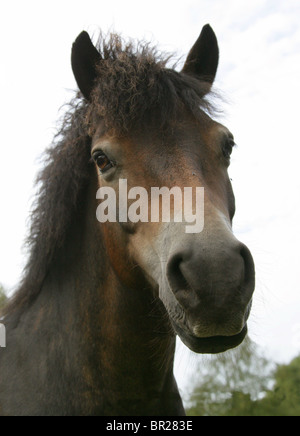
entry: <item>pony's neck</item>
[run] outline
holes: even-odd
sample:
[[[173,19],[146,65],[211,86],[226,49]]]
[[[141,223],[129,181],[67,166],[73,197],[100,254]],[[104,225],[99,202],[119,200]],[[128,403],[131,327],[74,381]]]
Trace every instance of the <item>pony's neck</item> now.
[[[173,375],[173,364],[175,348],[175,338],[171,331],[162,303],[155,299],[149,285],[145,282],[137,287],[129,287],[124,285],[112,267],[108,258],[100,226],[95,217],[96,206],[94,189],[90,187],[89,200],[85,214],[75,219],[65,245],[47,277],[37,306],[47,307],[47,323],[53,315],[52,324],[59,330],[58,339],[69,344],[64,351],[66,354],[60,365],[65,365],[64,361],[74,361],[73,370],[76,378],[81,378],[80,389],[86,392],[86,402],[85,413],[110,415],[137,414],[174,414],[183,408],[181,402]],[[73,351],[71,340],[76,344]]]
[[[167,414],[172,411],[167,409],[173,402],[174,398],[178,392],[173,377],[173,363],[175,347],[175,338],[171,335],[169,330],[162,320],[161,308],[158,303],[153,303],[153,297],[143,295],[144,289],[129,289],[121,285],[113,270],[109,270],[104,284],[99,289],[102,295],[99,299],[98,309],[94,306],[86,321],[91,326],[85,331],[92,336],[94,347],[87,352],[90,357],[90,376],[102,392],[102,396],[105,398],[104,413],[117,415],[130,414]]]

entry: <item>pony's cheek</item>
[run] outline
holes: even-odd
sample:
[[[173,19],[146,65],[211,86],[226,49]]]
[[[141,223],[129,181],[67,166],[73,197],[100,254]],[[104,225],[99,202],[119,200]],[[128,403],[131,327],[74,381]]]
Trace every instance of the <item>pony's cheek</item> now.
[[[161,260],[162,260],[158,241],[162,232],[163,223],[140,223],[135,230],[135,232],[130,235],[128,245],[128,252],[135,263],[139,265],[148,281],[156,288],[159,284],[162,272],[161,265]]]

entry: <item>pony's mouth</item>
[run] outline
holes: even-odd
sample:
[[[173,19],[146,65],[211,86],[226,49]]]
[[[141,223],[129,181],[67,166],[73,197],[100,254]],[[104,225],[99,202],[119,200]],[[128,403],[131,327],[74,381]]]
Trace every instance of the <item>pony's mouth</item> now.
[[[219,336],[204,338],[199,338],[190,333],[187,332],[173,322],[172,323],[175,331],[178,335],[184,344],[192,351],[199,354],[215,354],[222,353],[230,349],[238,347],[244,340],[248,332],[247,323],[240,333],[232,336]]]

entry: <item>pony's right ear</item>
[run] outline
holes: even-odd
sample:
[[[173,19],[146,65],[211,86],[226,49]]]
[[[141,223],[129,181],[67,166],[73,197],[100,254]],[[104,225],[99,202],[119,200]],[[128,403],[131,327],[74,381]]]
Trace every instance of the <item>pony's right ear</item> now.
[[[219,58],[219,51],[217,39],[215,34],[213,30],[210,25],[204,26],[200,35],[198,39],[192,48],[188,56],[182,71],[183,73],[193,75],[211,84],[212,85],[214,81],[216,74],[218,66]]]
[[[76,81],[81,92],[86,99],[90,101],[91,94],[97,74],[96,71],[96,67],[97,63],[101,60],[101,56],[97,49],[94,46],[87,32],[83,31],[77,38],[73,45],[72,50],[71,60],[72,68]]]

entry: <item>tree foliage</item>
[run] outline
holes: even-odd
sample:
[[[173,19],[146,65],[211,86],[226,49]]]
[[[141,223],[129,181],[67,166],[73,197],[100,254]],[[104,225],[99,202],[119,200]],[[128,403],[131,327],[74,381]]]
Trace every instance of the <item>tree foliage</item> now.
[[[2,285],[0,283],[0,310],[3,307],[7,299],[6,294]]]
[[[288,365],[278,365],[275,372],[274,377],[275,384],[273,389],[267,392],[266,396],[257,404],[257,414],[265,416],[300,416],[300,356],[293,359]]]
[[[253,342],[249,341],[231,354],[215,358],[205,365],[198,368],[197,380],[201,381],[194,387],[191,396],[188,400],[188,415],[193,416],[300,416],[300,356],[287,365],[277,365],[265,357],[260,349]]]

